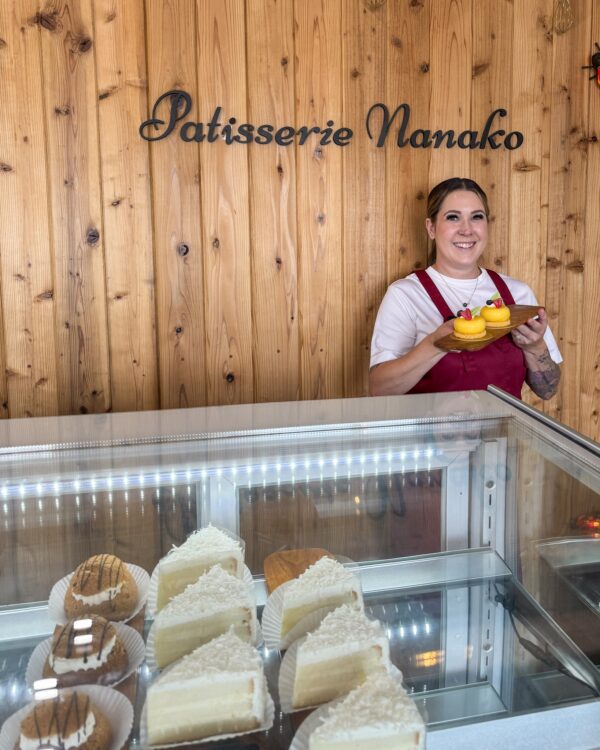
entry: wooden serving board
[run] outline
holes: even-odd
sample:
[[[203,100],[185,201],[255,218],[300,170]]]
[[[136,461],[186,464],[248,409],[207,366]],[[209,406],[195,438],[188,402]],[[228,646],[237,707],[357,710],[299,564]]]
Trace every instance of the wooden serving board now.
[[[463,340],[458,338],[453,334],[448,335],[436,341],[435,346],[445,351],[477,351],[482,349],[494,341],[506,335],[512,330],[532,318],[536,316],[541,306],[523,305],[516,304],[508,306],[511,312],[511,321],[509,325],[500,329],[486,329],[486,337],[474,340]]]
[[[263,568],[269,594],[280,585],[299,576],[311,565],[324,556],[336,558],[326,550],[319,548],[309,548],[305,549],[295,549],[272,553],[264,559]]]

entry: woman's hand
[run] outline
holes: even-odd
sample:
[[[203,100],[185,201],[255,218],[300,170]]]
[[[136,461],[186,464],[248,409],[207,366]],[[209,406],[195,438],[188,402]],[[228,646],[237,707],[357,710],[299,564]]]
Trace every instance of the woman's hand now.
[[[444,322],[427,337],[433,345],[437,341],[452,333],[454,329],[454,323],[453,319]]]
[[[527,368],[526,381],[532,390],[542,399],[549,399],[557,392],[560,376],[560,368],[552,359],[543,338],[548,324],[547,315],[544,309],[540,308],[538,315],[538,320],[531,319],[525,324],[519,326],[512,331],[512,337],[515,345],[524,352],[525,363]]]
[[[369,378],[369,387],[370,395],[398,395],[406,393],[413,388],[430,369],[448,353],[435,347],[435,342],[453,331],[453,321],[447,321],[442,324],[406,354],[399,358],[381,363],[371,368]]]
[[[516,346],[526,352],[543,352],[546,348],[543,337],[548,325],[548,321],[546,311],[541,307],[538,312],[538,319],[533,318],[529,319],[526,323],[519,326],[513,330],[511,335]]]

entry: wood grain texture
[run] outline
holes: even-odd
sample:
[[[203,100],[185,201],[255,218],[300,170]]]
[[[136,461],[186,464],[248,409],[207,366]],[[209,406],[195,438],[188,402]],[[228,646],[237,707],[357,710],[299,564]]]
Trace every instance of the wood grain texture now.
[[[391,282],[427,265],[427,236],[424,230],[427,197],[429,190],[428,180],[430,151],[425,149],[399,148],[393,142],[386,149],[386,278]],[[410,103],[412,127],[425,127],[429,121],[431,80],[429,27],[431,21],[429,3],[390,3],[388,7],[386,42],[386,101],[392,110],[403,103]]]
[[[535,0],[530,7],[519,4],[514,6],[514,21],[512,77],[511,128],[526,133],[527,137],[522,147],[510,153],[511,176],[510,181],[510,242],[506,269],[510,276],[524,280],[533,288],[537,299],[544,301],[551,325],[557,314],[555,301],[545,287],[545,273],[546,269],[541,207],[542,201],[542,171],[544,147],[544,132],[549,123],[543,110],[550,104],[552,34],[551,30],[552,0]],[[542,401],[525,388],[524,399],[540,409]]]
[[[55,305],[57,344],[58,401],[60,413],[101,412],[111,409],[108,342],[105,295],[104,240],[102,217],[101,179],[98,146],[97,100],[93,21],[91,0],[49,0],[37,20],[41,37],[45,115],[48,161],[48,182],[52,237],[54,245]]]
[[[318,399],[343,396],[343,341],[340,323],[343,319],[343,247],[344,237],[343,214],[342,148],[320,145],[319,139],[297,149],[297,200],[298,268],[299,280],[298,299],[301,346],[301,399]],[[329,118],[339,126],[343,124],[342,91],[341,0],[308,0],[302,3],[295,3],[296,113],[297,122],[312,127],[325,127]]]
[[[116,411],[155,409],[159,407],[155,309],[151,193],[148,144],[139,137],[137,124],[145,119],[148,107],[147,94],[145,38],[143,33],[131,34],[132,29],[144,29],[144,0],[98,0],[94,6],[98,92],[99,144],[101,157],[110,361],[111,367],[112,408]]]
[[[598,436],[600,428],[599,329],[595,301],[600,290],[598,181],[597,85],[582,68],[600,40],[598,10],[593,0],[584,0],[576,10],[574,27],[561,36],[552,31],[554,1],[422,0],[246,0],[5,0],[0,10],[0,63],[4,101],[0,120],[0,417],[366,395],[372,325],[387,284],[426,263],[425,208],[427,192],[438,180],[458,173],[476,178],[488,192],[491,204],[490,243],[483,263],[527,282],[546,306],[565,358],[559,396],[544,403],[525,389],[525,399],[582,432]],[[189,92],[193,100],[186,120],[207,124],[217,105],[222,107],[219,133],[230,118],[255,124],[352,128],[354,134],[347,146],[319,145],[314,133],[302,147],[180,140],[180,122],[171,136],[148,145],[137,132],[161,94],[175,88]],[[366,135],[366,114],[379,101],[392,113],[404,101],[412,107],[408,130],[480,130],[494,108],[508,111],[493,127],[523,132],[525,142],[517,150],[397,147],[398,119],[381,149]],[[167,117],[169,101],[156,114]]]
[[[372,104],[385,98],[385,46],[387,23],[387,3],[383,5],[344,0],[342,7],[343,81],[344,109],[345,119],[352,130],[363,135],[343,155],[343,177],[345,185],[352,187],[343,191],[344,211],[344,241],[343,268],[344,290],[343,329],[344,351],[344,395],[349,397],[367,394],[371,335],[378,306],[385,292],[386,254],[385,179],[385,150],[364,137],[364,115]]]
[[[0,260],[2,291],[2,331],[0,342],[3,363],[0,379],[0,415],[13,417],[52,415],[58,412],[56,345],[54,325],[55,292],[52,274],[52,244],[49,225],[42,77],[39,28],[29,20],[36,15],[37,2],[22,2],[15,13],[7,3],[0,4],[0,36],[5,42],[0,49],[0,74],[3,104],[0,108],[0,185],[0,224],[2,231],[0,242]]]
[[[432,130],[454,130],[455,139],[461,131],[470,129],[471,121],[472,39],[471,32],[472,11],[471,0],[437,0],[435,10],[431,15],[430,35],[431,61],[430,67],[431,85],[430,124]],[[442,180],[456,176],[467,176],[469,169],[469,151],[454,147],[450,149],[444,145],[433,151],[431,156],[429,178],[431,188]]]
[[[512,113],[510,106],[513,63],[512,45],[513,41],[513,5],[509,3],[493,3],[483,12],[473,12],[473,54],[471,94],[471,122],[474,127],[482,128],[489,115],[500,106],[508,110],[508,116],[502,120],[502,128],[511,129]],[[476,148],[470,152],[470,174],[486,191],[490,205],[489,240],[481,265],[507,274],[510,234],[510,161],[505,150],[502,154],[496,150]]]
[[[582,325],[584,318],[582,307],[575,300],[583,300],[585,257],[585,220],[588,148],[587,134],[589,83],[582,71],[571,64],[578,50],[586,48],[591,35],[591,0],[580,2],[580,15],[578,21],[568,34],[555,35],[552,48],[552,75],[551,134],[550,151],[552,159],[549,177],[548,245],[547,258],[553,261],[547,265],[546,292],[552,310],[559,311],[555,332],[563,358],[569,365],[563,369],[560,393],[546,408],[552,416],[569,424],[576,424],[579,411],[579,388],[581,380],[581,358],[583,351]]]
[[[151,143],[152,205],[154,228],[154,256],[159,364],[160,402],[162,408],[200,406],[206,403],[207,362],[206,358],[204,252],[200,197],[198,149],[197,144],[184,142],[175,136]],[[195,99],[197,93],[196,42],[196,9],[194,0],[169,0],[159,3],[152,0],[145,0],[148,59],[148,99],[150,108],[162,94],[175,89],[188,91]],[[169,106],[165,100],[156,115],[168,121]],[[196,102],[189,116],[201,119],[202,106]]]
[[[208,375],[208,404],[227,404],[251,402],[253,397],[250,240],[248,155],[245,149],[227,145],[222,138],[201,149],[201,174],[205,277],[206,288],[210,295],[206,311],[206,359]],[[236,0],[198,0],[197,42],[198,60],[198,101],[215,103],[223,108],[222,122],[234,116],[239,123],[247,121],[247,110],[245,16]]]
[[[600,195],[600,98],[597,84],[588,80],[588,119],[584,135],[587,139],[587,176],[585,206],[585,243],[582,308],[585,313],[585,323],[582,342],[580,395],[579,412],[576,422],[580,430],[600,443],[600,348],[596,342],[600,342],[600,258],[600,222],[598,218],[598,199]],[[592,9],[591,35],[587,49],[596,51],[595,42],[600,43],[600,8],[596,2]]]
[[[254,402],[296,400],[299,396],[300,365],[299,358],[298,292],[296,221],[296,169],[295,144],[249,149],[252,292],[252,338],[253,344]],[[253,0],[247,4],[246,35],[252,42],[247,49],[247,66],[248,80],[262,82],[249,99],[248,118],[251,123],[273,123],[274,127],[293,126],[295,122],[294,99],[294,81],[293,0]]]

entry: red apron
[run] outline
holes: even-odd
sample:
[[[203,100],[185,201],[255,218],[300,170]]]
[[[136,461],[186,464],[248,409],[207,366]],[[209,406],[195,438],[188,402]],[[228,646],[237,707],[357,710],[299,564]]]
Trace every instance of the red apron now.
[[[505,335],[480,350],[472,352],[465,351],[458,353],[450,352],[434,365],[408,393],[428,393],[471,390],[485,390],[491,383],[520,399],[522,387],[525,380],[526,370],[523,352],[514,344],[511,335]],[[455,317],[431,278],[423,269],[415,273],[445,321]],[[506,284],[496,272],[487,270],[506,305],[514,304],[514,300]]]

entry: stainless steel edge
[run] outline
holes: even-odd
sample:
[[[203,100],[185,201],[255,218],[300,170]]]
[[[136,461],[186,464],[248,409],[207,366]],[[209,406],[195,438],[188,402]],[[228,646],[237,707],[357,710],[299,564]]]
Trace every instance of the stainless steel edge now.
[[[487,391],[501,399],[521,412],[526,414],[531,417],[590,451],[600,458],[600,444],[586,437],[580,433],[564,425],[553,418],[541,412],[495,386],[489,385]]]

